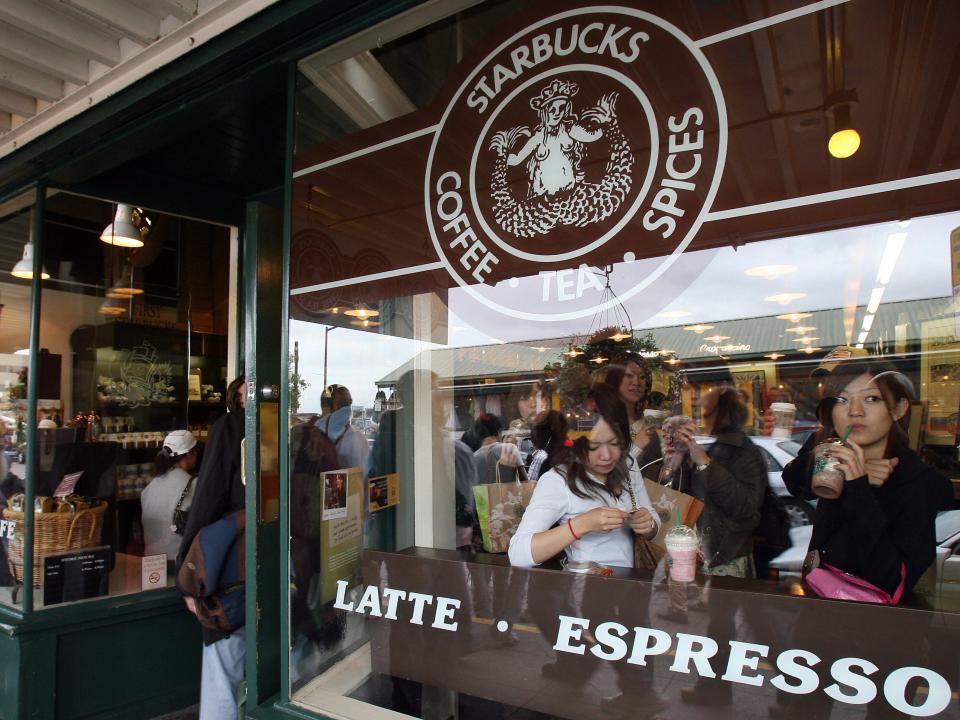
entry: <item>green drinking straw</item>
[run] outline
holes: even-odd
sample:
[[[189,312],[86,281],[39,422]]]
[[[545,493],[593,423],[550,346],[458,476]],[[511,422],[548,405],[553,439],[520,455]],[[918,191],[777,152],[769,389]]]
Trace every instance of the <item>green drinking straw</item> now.
[[[679,505],[675,506],[676,522],[677,527],[680,527],[682,524],[681,519],[681,515]]]
[[[842,439],[841,438],[841,443],[845,443],[850,435],[853,429],[853,425],[849,425],[847,428],[845,433]]]

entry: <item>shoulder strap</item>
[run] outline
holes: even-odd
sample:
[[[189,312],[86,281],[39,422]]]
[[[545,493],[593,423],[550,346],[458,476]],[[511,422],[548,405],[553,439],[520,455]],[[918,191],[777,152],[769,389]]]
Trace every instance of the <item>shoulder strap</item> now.
[[[186,496],[189,491],[192,484],[194,480],[194,476],[191,475],[188,480],[187,484],[185,486],[175,507],[175,511],[179,511]]]

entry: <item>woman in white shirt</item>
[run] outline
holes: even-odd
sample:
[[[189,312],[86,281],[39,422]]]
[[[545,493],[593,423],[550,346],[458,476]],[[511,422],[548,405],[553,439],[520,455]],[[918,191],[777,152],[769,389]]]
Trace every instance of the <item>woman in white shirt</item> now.
[[[605,386],[597,386],[590,394],[596,406],[595,424],[589,434],[574,441],[562,462],[541,476],[509,549],[510,563],[515,566],[528,567],[538,565],[564,551],[568,560],[622,567],[633,567],[634,533],[650,540],[656,535],[659,521],[635,466],[628,461],[629,429],[625,407],[613,390]]]
[[[628,457],[630,439],[626,408],[615,390],[600,383],[591,390],[595,423],[589,434],[565,443],[569,451],[558,459],[556,466],[541,476],[509,549],[510,563],[517,568],[539,565],[563,551],[569,561],[633,568],[635,534],[651,540],[657,534],[659,519],[654,511],[637,468]],[[528,608],[544,637],[552,644],[557,635],[559,614],[609,620],[618,617],[647,626],[650,584],[587,578],[585,584],[574,583],[567,597],[559,597],[554,586],[539,584],[533,576],[529,584]],[[613,665],[621,693],[601,700],[602,711],[613,716],[637,718],[655,713],[667,705],[653,689],[652,662],[640,667],[617,661]],[[599,665],[593,659],[567,652],[558,652],[556,661],[542,666],[541,674],[564,685],[568,689],[584,685]]]
[[[165,554],[169,562],[175,560],[182,540],[181,535],[175,533],[173,527],[173,515],[179,501],[181,511],[189,510],[195,489],[191,472],[196,464],[196,439],[188,430],[176,430],[167,435],[162,448],[154,460],[155,476],[141,494],[142,520],[147,556]]]

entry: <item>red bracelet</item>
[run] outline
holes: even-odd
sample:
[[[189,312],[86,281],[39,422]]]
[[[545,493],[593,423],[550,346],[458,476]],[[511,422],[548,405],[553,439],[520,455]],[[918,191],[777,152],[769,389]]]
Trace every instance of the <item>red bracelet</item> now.
[[[568,518],[568,527],[575,540],[579,540],[582,538],[581,537],[577,535],[573,528],[572,523],[572,518]]]

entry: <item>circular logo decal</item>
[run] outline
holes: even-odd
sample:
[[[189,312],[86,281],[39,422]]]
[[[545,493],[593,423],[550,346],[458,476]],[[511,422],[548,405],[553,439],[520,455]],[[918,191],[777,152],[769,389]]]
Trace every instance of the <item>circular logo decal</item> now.
[[[595,268],[656,257],[639,272],[626,273],[630,286],[617,288],[620,301],[635,295],[664,273],[693,239],[715,195],[722,171],[727,135],[724,101],[713,71],[694,42],[669,23],[639,10],[607,6],[576,9],[539,20],[500,45],[462,82],[443,114],[431,147],[423,189],[430,237],[445,268],[460,286],[487,307],[513,317],[531,320],[566,320],[590,315],[618,301],[603,292]]]

